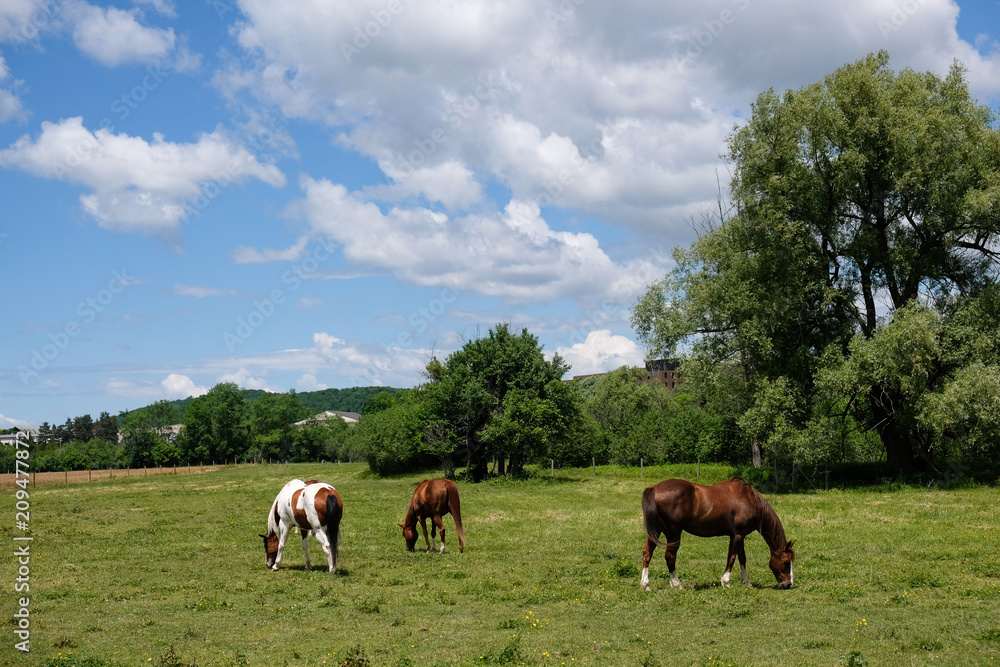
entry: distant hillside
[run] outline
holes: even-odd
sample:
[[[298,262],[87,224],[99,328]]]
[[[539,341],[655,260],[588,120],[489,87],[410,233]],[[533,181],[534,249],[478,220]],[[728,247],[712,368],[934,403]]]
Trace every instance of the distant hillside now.
[[[313,415],[327,410],[352,412],[361,413],[364,405],[371,397],[383,391],[395,393],[400,389],[381,386],[371,386],[340,389],[331,388],[323,390],[297,393],[298,399]]]
[[[333,388],[323,390],[307,392],[296,392],[297,397],[302,405],[312,414],[316,414],[329,410],[361,413],[364,405],[371,397],[383,391],[393,393],[398,392],[398,388],[378,386],[339,389]],[[243,394],[247,401],[252,402],[261,396],[265,391],[257,389],[241,389]],[[176,400],[169,402],[179,410],[182,420],[187,405],[194,399],[190,398]]]

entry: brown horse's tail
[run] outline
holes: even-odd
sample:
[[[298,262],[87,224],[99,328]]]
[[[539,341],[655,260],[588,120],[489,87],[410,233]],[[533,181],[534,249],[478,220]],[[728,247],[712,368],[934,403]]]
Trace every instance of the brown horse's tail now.
[[[462,525],[460,507],[460,503],[457,486],[451,483],[448,490],[448,498],[449,510],[453,517],[455,522],[456,532],[458,537],[460,553],[464,552],[465,541],[465,537]]]
[[[659,536],[661,532],[658,527],[659,518],[659,514],[654,497],[655,492],[653,487],[649,487],[644,490],[642,498],[642,508],[645,531],[649,540],[659,547],[666,547],[666,544],[660,541]]]
[[[339,555],[339,528],[342,517],[342,503],[336,491],[331,490],[326,499],[326,533],[328,537],[333,558],[334,568]]]

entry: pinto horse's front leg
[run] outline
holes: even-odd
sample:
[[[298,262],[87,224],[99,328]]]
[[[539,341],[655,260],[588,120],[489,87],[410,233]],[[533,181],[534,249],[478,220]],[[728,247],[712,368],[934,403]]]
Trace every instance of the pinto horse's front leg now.
[[[305,556],[305,568],[307,571],[311,571],[311,564],[308,549],[308,544],[309,530],[300,530],[302,538],[302,545]]]
[[[277,571],[283,555],[283,551],[291,528],[283,522],[280,522],[278,530],[279,542],[276,557],[272,566],[272,571]]]

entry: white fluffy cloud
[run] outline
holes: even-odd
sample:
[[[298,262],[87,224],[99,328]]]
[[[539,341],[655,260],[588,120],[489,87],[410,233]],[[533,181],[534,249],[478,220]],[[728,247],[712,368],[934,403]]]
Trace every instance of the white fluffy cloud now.
[[[41,30],[51,27],[54,17],[48,7],[49,0],[5,0],[0,5],[0,42],[13,41],[29,41],[35,39]]]
[[[9,88],[0,87],[0,124],[16,118],[24,118],[25,112],[23,105],[14,88],[20,84],[20,81],[13,81],[4,57],[0,54],[0,86],[12,86]]]
[[[23,427],[29,426],[28,422],[13,417],[9,417],[3,414],[0,414],[0,428]]]
[[[644,356],[640,347],[632,340],[624,336],[612,334],[610,330],[591,331],[583,342],[574,344],[568,347],[558,347],[555,351],[571,365],[570,376],[608,372],[624,365],[641,367],[644,363]]]
[[[343,244],[345,257],[357,264],[382,267],[400,279],[425,286],[461,287],[511,302],[548,301],[567,297],[590,303],[603,300],[628,301],[663,271],[663,267],[641,259],[617,264],[599,246],[597,239],[590,234],[556,231],[548,226],[535,202],[511,201],[502,213],[469,215],[454,217],[425,208],[392,208],[387,213],[339,184],[303,177],[299,182],[306,196],[293,207],[318,231]]]
[[[209,360],[200,365],[196,372],[222,378],[266,376],[270,373],[280,374],[299,373],[299,388],[310,386],[319,374],[337,379],[337,386],[412,386],[421,381],[421,374],[432,355],[432,350],[402,348],[397,346],[343,339],[326,332],[318,332],[312,335],[312,345],[308,347],[288,349],[270,353],[246,355]],[[316,388],[322,388],[317,381]]]
[[[200,286],[187,285],[177,284],[172,288],[171,293],[178,296],[187,296],[196,298],[223,297],[235,295],[237,291],[230,289],[224,289]]]
[[[925,0],[902,7],[897,0],[851,0],[839,3],[787,3],[776,0],[711,0],[701,3],[487,2],[400,2],[390,12],[384,0],[334,0],[320,12],[310,5],[277,5],[260,0],[244,0],[236,35],[257,65],[219,75],[220,87],[231,92],[244,89],[281,106],[285,113],[338,127],[340,144],[372,156],[395,185],[366,193],[376,199],[418,193],[451,209],[478,202],[482,184],[494,179],[511,189],[512,197],[572,208],[645,234],[667,232],[683,238],[690,213],[716,199],[716,178],[725,138],[760,90],[800,86],[868,53],[885,47],[894,53],[894,64],[944,72],[955,57],[966,63],[974,90],[984,93],[1000,92],[1000,53],[982,54],[956,34],[957,6],[950,0]]]
[[[138,19],[138,10],[123,10],[112,7],[101,8],[78,0],[65,3],[64,14],[74,22],[73,33],[74,42],[81,51],[109,67],[131,62],[155,62],[161,60],[174,48],[176,37],[172,29],[165,30],[141,25]]]
[[[95,218],[102,227],[115,230],[166,233],[174,232],[180,221],[207,206],[231,184],[255,178],[277,188],[285,185],[285,177],[275,166],[259,162],[251,152],[219,131],[201,135],[196,143],[172,143],[156,132],[152,141],[99,129],[93,132],[85,128],[79,116],[57,122],[43,122],[41,134],[35,140],[26,135],[0,153],[0,166],[18,168],[38,176],[80,184],[94,191],[79,198],[83,210]]]
[[[196,385],[188,376],[174,373],[171,373],[160,383],[165,393],[167,399],[180,399],[190,397],[196,397],[207,393],[209,388]]]
[[[297,386],[299,391],[315,391],[327,389],[328,386],[319,382],[313,374],[305,373],[298,379]]]
[[[278,390],[269,387],[266,380],[262,378],[255,377],[245,368],[241,367],[234,372],[221,375],[218,379],[218,383],[234,383],[241,388],[254,389],[262,389],[274,393]]]
[[[232,259],[236,264],[259,263],[265,263],[277,261],[296,261],[301,257],[309,237],[300,237],[291,248],[280,250],[267,249],[260,251],[248,246],[239,246],[233,253]]]
[[[150,401],[163,400],[173,400],[199,396],[208,393],[208,387],[198,386],[187,374],[171,373],[158,383],[154,381],[137,382],[121,380],[114,378],[104,380],[101,384],[101,390],[110,395]]]

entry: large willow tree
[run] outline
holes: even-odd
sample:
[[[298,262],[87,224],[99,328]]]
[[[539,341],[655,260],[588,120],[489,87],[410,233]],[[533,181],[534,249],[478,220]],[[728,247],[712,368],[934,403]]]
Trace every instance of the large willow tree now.
[[[882,52],[841,68],[813,85],[780,95],[770,90],[759,95],[747,124],[736,128],[729,140],[731,214],[714,218],[691,248],[675,251],[676,268],[639,299],[632,322],[652,354],[670,354],[683,342],[691,352],[684,372],[702,388],[708,400],[728,400],[760,460],[760,451],[806,459],[824,440],[846,437],[830,420],[859,425],[880,438],[890,468],[910,470],[919,459],[945,454],[942,444],[963,434],[993,432],[996,418],[942,397],[961,395],[962,382],[975,383],[976,391],[997,387],[998,366],[995,299],[1000,228],[1000,140],[992,111],[971,98],[962,68],[956,64],[945,77],[908,70],[893,72],[888,66],[889,54]]]

